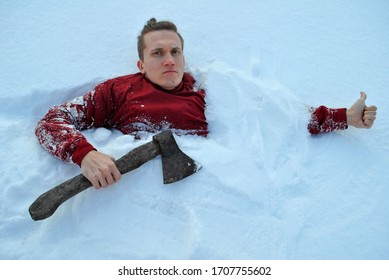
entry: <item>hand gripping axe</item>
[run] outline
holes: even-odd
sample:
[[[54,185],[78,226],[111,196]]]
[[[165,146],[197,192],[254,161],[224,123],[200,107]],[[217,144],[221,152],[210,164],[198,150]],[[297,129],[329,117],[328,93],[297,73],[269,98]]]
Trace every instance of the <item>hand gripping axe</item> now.
[[[183,152],[179,148],[171,132],[165,131],[154,136],[152,141],[142,145],[132,150],[116,161],[115,163],[121,174],[126,173],[139,167],[146,162],[161,154],[164,184],[174,183],[195,173],[201,166]],[[92,186],[89,180],[81,174],[60,184],[39,196],[29,208],[30,215],[35,221],[44,219],[50,217],[62,203],[86,189]]]

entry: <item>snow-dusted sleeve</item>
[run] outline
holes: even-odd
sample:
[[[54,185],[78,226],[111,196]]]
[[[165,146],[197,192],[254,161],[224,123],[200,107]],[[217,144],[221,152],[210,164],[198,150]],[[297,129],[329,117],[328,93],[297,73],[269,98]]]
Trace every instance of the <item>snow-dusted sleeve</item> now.
[[[321,107],[311,109],[311,119],[308,124],[308,131],[312,134],[316,134],[334,131],[337,130],[343,130],[348,128],[346,112],[346,108],[342,108],[336,109],[328,108],[324,106],[319,106]]]
[[[67,162],[73,163],[80,166],[83,158],[88,152],[95,149],[87,140],[80,131],[93,127],[101,126],[101,124],[96,123],[96,119],[104,119],[107,113],[103,108],[107,108],[104,103],[106,93],[103,91],[107,88],[103,85],[99,85],[93,90],[81,97],[76,98],[71,101],[55,107],[51,108],[45,116],[38,122],[35,133],[41,145],[49,152],[55,156]],[[96,98],[97,92],[98,90],[100,98]],[[96,103],[97,99],[100,103]]]

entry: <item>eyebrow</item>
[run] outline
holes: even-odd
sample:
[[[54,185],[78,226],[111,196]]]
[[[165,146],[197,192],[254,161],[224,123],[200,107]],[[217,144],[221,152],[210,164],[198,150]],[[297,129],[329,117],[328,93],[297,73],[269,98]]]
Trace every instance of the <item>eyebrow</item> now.
[[[160,51],[165,49],[163,47],[159,47],[157,48],[151,49],[151,51]],[[172,50],[182,50],[182,48],[180,47],[172,47]]]

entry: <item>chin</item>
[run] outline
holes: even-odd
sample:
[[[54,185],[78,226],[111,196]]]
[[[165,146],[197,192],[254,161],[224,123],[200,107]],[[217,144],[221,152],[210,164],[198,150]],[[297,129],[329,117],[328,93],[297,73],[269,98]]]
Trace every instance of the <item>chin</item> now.
[[[181,81],[168,81],[170,82],[166,82],[160,85],[162,86],[162,87],[168,90],[171,90],[175,88],[179,85]]]

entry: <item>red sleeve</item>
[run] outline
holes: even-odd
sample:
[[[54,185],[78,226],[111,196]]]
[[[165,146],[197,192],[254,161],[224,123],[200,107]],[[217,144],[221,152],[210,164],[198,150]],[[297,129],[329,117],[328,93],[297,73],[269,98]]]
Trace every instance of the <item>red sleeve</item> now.
[[[308,124],[308,131],[312,134],[316,134],[338,130],[343,130],[348,128],[346,112],[346,108],[332,109],[324,106],[320,106],[320,107],[312,109],[311,119]]]
[[[102,126],[108,114],[106,101],[109,94],[107,85],[101,84],[94,89],[83,96],[61,105],[51,108],[45,116],[38,123],[35,132],[39,142],[48,152],[61,159],[68,162],[74,163],[80,166],[83,158],[88,152],[95,149],[82,134],[81,131],[88,128]]]

